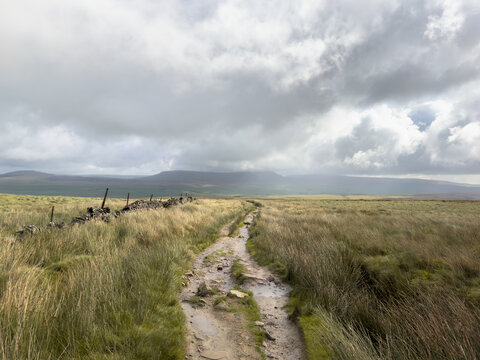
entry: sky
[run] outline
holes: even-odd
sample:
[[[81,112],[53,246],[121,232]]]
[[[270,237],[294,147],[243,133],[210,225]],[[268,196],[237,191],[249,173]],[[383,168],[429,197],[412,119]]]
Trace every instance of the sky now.
[[[2,0],[0,15],[0,172],[25,169],[68,174],[149,174],[178,169],[218,171],[245,170],[272,170],[284,174],[326,173],[374,176],[420,177],[480,183],[480,2],[476,0],[391,1],[222,0],[69,0]]]

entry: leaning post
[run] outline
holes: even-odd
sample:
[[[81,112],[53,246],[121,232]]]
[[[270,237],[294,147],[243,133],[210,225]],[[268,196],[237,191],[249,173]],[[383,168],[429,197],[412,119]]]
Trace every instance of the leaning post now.
[[[54,212],[54,208],[56,207],[52,206],[50,217],[50,223],[53,223]]]
[[[148,201],[152,201],[153,195],[153,193],[150,197],[150,200]]]
[[[126,206],[128,206],[129,202],[130,193],[128,193],[127,196]]]
[[[106,190],[103,200],[101,207],[101,209],[103,209],[105,204],[106,199],[108,194],[109,188],[106,188]]]

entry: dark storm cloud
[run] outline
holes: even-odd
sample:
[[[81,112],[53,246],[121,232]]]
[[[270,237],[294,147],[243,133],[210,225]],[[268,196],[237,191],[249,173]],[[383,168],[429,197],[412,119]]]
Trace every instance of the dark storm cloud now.
[[[480,73],[480,7],[473,1],[371,1],[359,3],[355,1],[326,2],[308,1],[212,1],[200,3],[168,1],[163,2],[103,0],[99,1],[19,1],[7,0],[0,15],[0,137],[0,169],[32,168],[56,172],[95,172],[150,173],[173,168],[212,169],[276,169],[288,172],[329,171],[349,173],[460,172],[478,172],[480,132],[478,112],[478,77]]]

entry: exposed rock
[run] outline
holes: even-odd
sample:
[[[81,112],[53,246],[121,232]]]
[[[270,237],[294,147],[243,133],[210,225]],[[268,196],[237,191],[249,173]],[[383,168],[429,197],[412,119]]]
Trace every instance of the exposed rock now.
[[[198,287],[196,294],[197,296],[204,297],[208,296],[212,294],[212,289],[204,282],[202,282]]]
[[[47,227],[52,228],[62,228],[66,225],[65,224],[64,222],[61,223],[49,222],[47,226]]]
[[[224,301],[223,301],[214,305],[214,309],[216,310],[223,311],[228,311],[229,309],[229,308],[228,304]]]
[[[263,283],[265,280],[265,279],[255,274],[253,274],[249,272],[248,272],[244,274],[244,276],[246,279],[255,281],[259,283]]]
[[[34,225],[26,225],[21,229],[15,232],[18,236],[22,236],[26,234],[35,234],[39,232],[40,232],[40,228]]]
[[[275,341],[275,338],[270,334],[266,331],[264,331],[266,339],[270,340],[271,341]]]
[[[265,324],[263,322],[259,321],[255,321],[254,323],[256,326],[263,327]]]
[[[199,334],[195,332],[194,335],[194,336],[196,339],[201,341],[205,341],[205,338]]]
[[[229,291],[228,295],[232,297],[240,298],[244,298],[250,296],[246,293],[238,290],[233,289]]]
[[[151,201],[143,200],[138,200],[126,206],[122,209],[122,212],[126,212],[131,211],[146,209],[156,209],[166,207],[164,202],[155,199]]]
[[[102,209],[103,208],[95,207],[89,207],[86,214],[82,216],[76,217],[72,220],[71,225],[78,223],[78,224],[82,224],[93,219],[100,219],[107,222],[110,220],[111,216],[110,212],[110,208],[106,207]]]

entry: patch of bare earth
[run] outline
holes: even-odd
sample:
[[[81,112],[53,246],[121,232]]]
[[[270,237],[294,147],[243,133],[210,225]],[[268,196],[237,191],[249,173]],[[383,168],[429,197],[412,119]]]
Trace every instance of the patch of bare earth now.
[[[187,285],[181,293],[182,308],[187,318],[187,359],[261,359],[254,337],[248,329],[248,322],[241,311],[235,311],[236,305],[240,300],[231,291],[236,285],[231,275],[231,267],[236,259],[240,259],[242,264],[246,269],[246,280],[237,289],[251,291],[260,309],[261,321],[254,324],[266,332],[267,338],[260,348],[269,359],[279,359],[298,360],[305,359],[304,348],[299,329],[289,318],[284,308],[288,300],[288,294],[291,290],[289,286],[283,283],[267,269],[259,266],[247,252],[246,244],[249,234],[248,228],[255,214],[250,214],[246,217],[244,226],[240,228],[238,236],[228,237],[228,225],[222,230],[219,240],[196,258],[192,271],[186,274]]]

